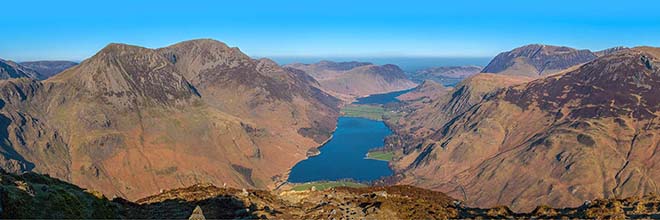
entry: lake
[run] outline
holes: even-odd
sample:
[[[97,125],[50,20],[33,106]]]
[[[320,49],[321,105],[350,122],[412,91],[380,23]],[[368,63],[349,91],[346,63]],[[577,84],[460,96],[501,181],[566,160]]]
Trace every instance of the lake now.
[[[292,169],[288,181],[293,183],[297,183],[326,180],[332,180],[351,179],[359,181],[370,181],[379,179],[380,177],[389,176],[393,174],[392,170],[388,167],[388,162],[384,161],[365,159],[367,153],[370,149],[383,146],[385,137],[391,134],[391,130],[382,122],[363,118],[345,117],[340,117],[337,124],[337,128],[334,133],[332,139],[320,148],[320,155],[309,158],[298,163]]]
[[[413,90],[414,88],[411,89],[398,91],[387,93],[370,95],[370,96],[359,98],[354,102],[351,104],[384,104],[392,102],[399,102],[399,100],[395,98],[403,94]]]

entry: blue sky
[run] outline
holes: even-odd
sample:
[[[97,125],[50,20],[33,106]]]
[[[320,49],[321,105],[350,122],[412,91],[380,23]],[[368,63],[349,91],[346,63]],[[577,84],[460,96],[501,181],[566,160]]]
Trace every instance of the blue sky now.
[[[210,1],[173,1],[169,0],[151,1],[126,0],[100,1],[44,1],[12,0],[3,3],[0,18],[2,25],[0,36],[0,58],[22,61],[46,59],[81,60],[90,56],[109,43],[116,42],[132,44],[155,48],[194,38],[213,38],[237,47],[252,56],[407,57],[489,57],[524,44],[537,43],[560,45],[597,50],[619,45],[628,46],[643,45],[660,46],[660,1],[641,0],[633,1],[556,1],[415,1],[346,1],[342,0],[324,1],[260,1],[256,0]]]

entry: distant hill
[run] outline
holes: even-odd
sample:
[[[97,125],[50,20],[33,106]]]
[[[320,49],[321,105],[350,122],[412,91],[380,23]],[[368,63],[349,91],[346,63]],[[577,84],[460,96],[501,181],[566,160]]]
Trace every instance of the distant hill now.
[[[0,79],[24,78],[32,78],[36,79],[43,78],[41,74],[34,70],[12,61],[0,59]]]
[[[609,55],[610,54],[621,51],[631,49],[626,47],[620,46],[616,46],[618,47],[614,47],[599,51],[594,52],[594,54],[600,57],[601,56]]]
[[[416,72],[410,74],[411,79],[416,82],[422,82],[425,80],[432,80],[441,84],[446,85],[455,85],[463,79],[480,72],[482,69],[482,67],[476,66],[443,66],[439,67],[433,67],[416,71]]]
[[[314,64],[302,64],[298,63],[285,65],[287,67],[302,70],[318,80],[322,88],[335,93],[348,96],[355,97],[384,93],[408,89],[414,87],[416,84],[409,80],[403,71],[397,65],[388,64],[380,66],[369,63],[359,62],[342,62],[322,61]]]
[[[24,66],[36,71],[40,74],[40,80],[48,78],[53,76],[69,68],[78,64],[79,63],[68,61],[31,61],[29,62],[21,62],[20,65]]]

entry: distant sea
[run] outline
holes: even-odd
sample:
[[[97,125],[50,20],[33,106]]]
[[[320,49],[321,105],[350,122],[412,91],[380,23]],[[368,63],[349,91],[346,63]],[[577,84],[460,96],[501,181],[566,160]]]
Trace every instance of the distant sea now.
[[[322,60],[326,60],[338,62],[353,61],[369,62],[380,65],[387,64],[395,64],[407,72],[412,72],[430,67],[445,66],[460,66],[469,65],[486,66],[493,57],[267,57],[282,65],[293,63],[304,63],[309,64],[318,62]]]

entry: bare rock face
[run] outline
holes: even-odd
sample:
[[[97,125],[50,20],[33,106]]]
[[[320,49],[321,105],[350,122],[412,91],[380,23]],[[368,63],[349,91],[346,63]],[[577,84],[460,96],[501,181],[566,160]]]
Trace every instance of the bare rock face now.
[[[247,188],[268,188],[276,185],[277,178],[305,156],[306,152],[328,138],[334,128],[338,114],[338,100],[317,88],[317,83],[304,74],[288,71],[267,60],[253,60],[236,48],[230,48],[220,42],[212,40],[194,40],[155,50],[122,44],[110,44],[92,57],[46,80],[14,79],[0,82],[0,141],[0,166],[14,172],[35,171],[49,174],[104,193],[135,199],[166,189],[203,182]]]
[[[40,80],[46,79],[55,75],[65,70],[78,64],[79,63],[68,61],[31,61],[29,62],[21,62],[20,65],[24,66],[38,72],[41,77]]]
[[[511,75],[518,75],[532,77],[536,77],[556,73],[576,65],[591,61],[597,58],[597,55],[588,50],[579,50],[567,47],[563,47],[547,45],[533,44],[517,48],[510,51],[498,54],[482,71],[482,73],[495,73]]]
[[[632,50],[625,50],[607,55],[569,71],[491,93],[444,123],[436,130],[431,131],[430,139],[409,152],[397,165],[406,174],[402,182],[439,190],[466,201],[468,205],[486,207],[501,204],[508,205],[515,211],[531,211],[537,204],[548,204],[556,207],[579,206],[583,201],[598,198],[620,198],[657,192],[659,158],[654,152],[660,147],[660,126],[657,120],[660,110],[660,79],[659,58],[651,51],[658,51],[651,48]]]
[[[302,70],[316,79],[320,84],[323,89],[342,95],[352,97],[356,97],[402,90],[413,88],[417,85],[409,80],[403,71],[398,66],[390,64],[380,66],[369,63],[357,62],[340,62],[322,61],[315,64],[290,64],[285,67]]]

